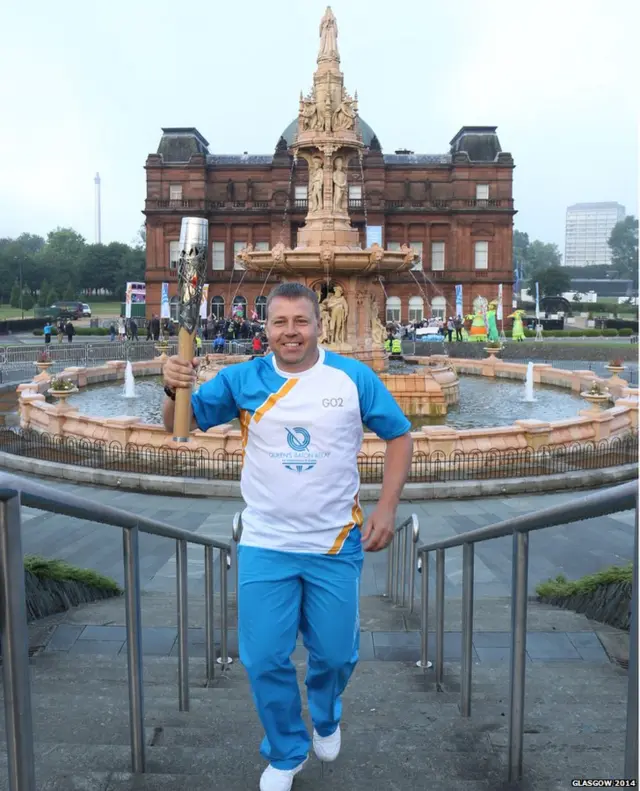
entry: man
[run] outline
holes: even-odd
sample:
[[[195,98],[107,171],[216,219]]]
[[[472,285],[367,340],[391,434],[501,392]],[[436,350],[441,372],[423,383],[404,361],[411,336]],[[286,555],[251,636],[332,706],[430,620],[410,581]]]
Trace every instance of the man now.
[[[456,334],[456,342],[462,342],[463,340],[462,332],[463,324],[463,320],[461,316],[457,315],[454,323]]]
[[[75,333],[75,328],[72,322],[69,320],[66,325],[65,330],[67,336],[68,342],[68,343],[72,343],[73,337]]]
[[[51,338],[52,326],[49,321],[46,321],[43,329],[44,341],[45,345],[50,344]]]
[[[193,428],[205,430],[239,416],[242,428],[244,459],[241,487],[246,506],[239,552],[239,656],[247,671],[257,709],[265,734],[260,753],[270,762],[260,778],[260,791],[290,791],[294,777],[306,762],[311,741],[301,716],[301,703],[295,669],[290,660],[300,630],[310,655],[306,681],[310,713],[314,725],[313,748],[320,761],[335,761],[340,749],[341,696],[357,662],[359,642],[359,583],[364,549],[379,552],[392,541],[397,505],[411,464],[412,448],[409,422],[375,373],[362,363],[319,348],[319,306],[315,292],[297,283],[282,283],[268,296],[266,331],[272,354],[226,368],[192,395]],[[365,525],[358,499],[359,479],[356,459],[363,439],[362,422],[387,441],[383,484],[378,504]],[[193,385],[197,361],[184,362],[172,356],[163,368],[167,396],[162,413],[167,431],[173,426],[175,388]]]

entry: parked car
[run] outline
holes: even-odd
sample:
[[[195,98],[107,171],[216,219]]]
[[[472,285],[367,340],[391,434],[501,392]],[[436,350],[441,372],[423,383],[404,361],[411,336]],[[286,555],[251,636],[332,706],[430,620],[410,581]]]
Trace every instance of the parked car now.
[[[83,303],[75,301],[60,301],[51,305],[49,309],[53,319],[66,319],[77,320],[83,316]]]
[[[87,303],[83,303],[82,306],[82,313],[83,317],[91,317],[92,315],[91,307]]]

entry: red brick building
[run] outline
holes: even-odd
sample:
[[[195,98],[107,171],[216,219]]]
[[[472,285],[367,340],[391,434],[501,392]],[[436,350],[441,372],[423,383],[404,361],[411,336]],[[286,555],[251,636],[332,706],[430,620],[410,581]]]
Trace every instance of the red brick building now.
[[[415,270],[386,279],[380,305],[386,304],[387,318],[407,319],[455,313],[455,284],[462,284],[464,313],[470,313],[476,296],[497,299],[499,283],[503,285],[505,316],[510,312],[513,285],[512,242],[514,208],[512,190],[514,162],[511,155],[501,150],[495,127],[463,127],[451,142],[448,154],[426,155],[404,150],[384,155],[376,135],[364,121],[358,120],[367,151],[362,165],[349,168],[349,208],[353,226],[360,228],[362,245],[366,245],[365,227],[381,228],[382,244],[390,249],[408,242],[422,254]],[[233,301],[245,304],[249,313],[256,307],[259,315],[270,288],[279,280],[274,276],[265,284],[264,276],[245,271],[234,255],[248,243],[268,249],[280,240],[293,248],[307,212],[307,165],[303,162],[294,163],[287,150],[297,129],[297,119],[285,129],[272,155],[218,155],[210,152],[208,143],[195,128],[165,128],[156,154],[147,156],[147,193],[145,207],[147,234],[147,315],[160,312],[161,283],[169,281],[171,298],[177,293],[176,272],[181,217],[203,216],[209,219],[209,302],[214,316],[230,315]]]

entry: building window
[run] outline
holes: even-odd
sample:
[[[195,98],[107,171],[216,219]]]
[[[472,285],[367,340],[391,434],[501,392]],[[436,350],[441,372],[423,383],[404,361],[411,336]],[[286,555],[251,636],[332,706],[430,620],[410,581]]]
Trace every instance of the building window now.
[[[445,242],[440,241],[431,243],[431,267],[432,271],[444,271],[445,267]]]
[[[401,246],[401,242],[395,242],[389,241],[391,242],[387,242],[387,249],[390,250],[400,250]]]
[[[412,267],[412,270],[422,270],[423,266],[423,242],[419,241],[409,242],[411,248],[412,247],[418,255],[416,262]]]
[[[232,315],[234,316],[238,315],[246,319],[246,298],[240,295],[236,295],[233,301],[232,311]]]
[[[399,322],[401,315],[401,301],[399,297],[388,297],[386,304],[386,322]]]
[[[212,244],[212,270],[225,270],[225,242],[219,241],[214,241]]]
[[[266,321],[266,306],[267,298],[264,296],[260,296],[256,298],[255,306],[255,310],[257,314],[259,321]]]
[[[445,297],[441,296],[434,296],[431,301],[431,314],[433,318],[437,318],[444,319],[446,315],[446,302]]]
[[[211,315],[213,319],[218,320],[224,319],[224,298],[221,296],[214,296],[211,301]]]
[[[237,269],[244,270],[244,265],[238,260],[237,256],[247,245],[247,241],[234,241],[234,268]]]
[[[170,319],[174,321],[178,321],[179,317],[179,298],[176,296],[170,298],[170,305],[169,303],[170,311]]]
[[[354,208],[361,208],[363,204],[362,197],[362,185],[349,185],[348,191],[349,207]]]
[[[180,256],[180,241],[171,241],[169,244],[169,266],[170,270],[175,270],[177,269]]]
[[[476,200],[489,200],[489,184],[476,184]]]
[[[181,184],[173,185],[169,185],[169,201],[182,201],[183,197],[182,186]]]
[[[269,242],[265,241],[255,242],[255,250],[264,251],[268,251],[269,249]]]
[[[307,185],[296,185],[294,189],[294,205],[299,208],[306,208],[308,204],[308,189]]]
[[[421,322],[424,317],[424,299],[420,296],[409,297],[409,322]]]
[[[475,253],[474,258],[476,270],[484,270],[488,269],[488,241],[479,241],[475,243]]]

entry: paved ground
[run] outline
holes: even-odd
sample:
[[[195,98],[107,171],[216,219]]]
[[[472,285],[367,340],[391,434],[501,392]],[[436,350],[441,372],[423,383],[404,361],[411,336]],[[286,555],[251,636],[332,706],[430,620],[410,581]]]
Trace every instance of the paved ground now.
[[[634,513],[627,512],[537,532],[530,536],[530,593],[538,583],[562,572],[572,579],[611,564],[624,564],[632,558]],[[65,559],[79,566],[93,568],[122,582],[122,543],[119,529],[24,508],[24,552]],[[138,494],[55,482],[51,486],[192,530],[202,535],[229,539],[233,514],[242,508],[242,502],[234,499],[209,499]],[[449,537],[514,516],[569,501],[580,495],[561,493],[459,501],[403,502],[399,509],[399,519],[415,511],[420,521],[421,539],[425,541]],[[511,573],[511,540],[503,537],[476,547],[475,574],[475,597],[497,598],[510,595]],[[173,592],[175,588],[175,549],[172,541],[145,534],[141,536],[141,576],[144,589],[150,592]],[[367,556],[362,587],[363,596],[384,594],[386,582],[386,553]],[[461,549],[447,551],[446,570],[446,596],[453,598],[461,597],[462,567]],[[199,549],[189,549],[189,589],[198,595],[204,592],[204,557]]]

